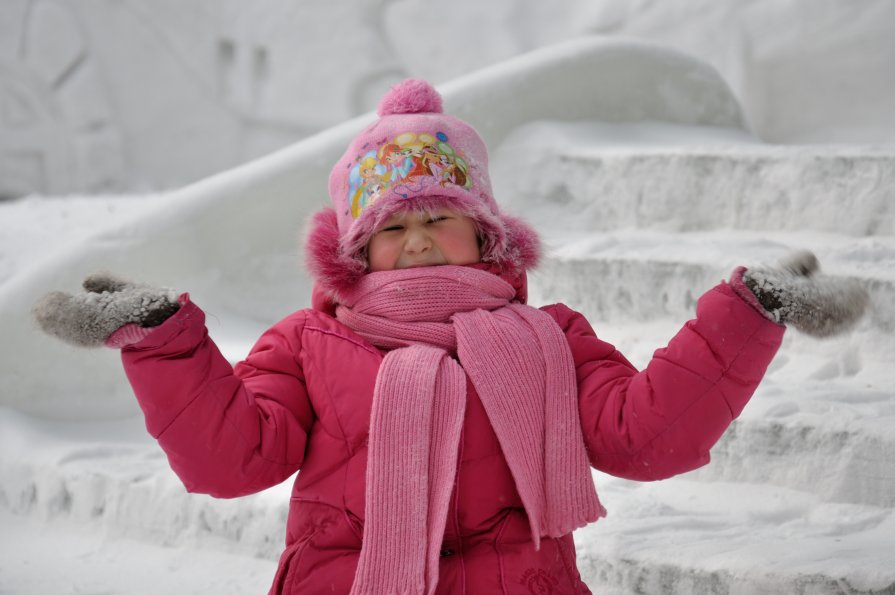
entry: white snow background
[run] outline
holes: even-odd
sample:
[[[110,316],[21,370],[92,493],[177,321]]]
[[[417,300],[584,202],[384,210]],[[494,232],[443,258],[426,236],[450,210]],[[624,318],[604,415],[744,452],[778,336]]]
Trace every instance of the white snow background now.
[[[692,314],[695,299],[739,264],[768,263],[799,247],[815,250],[826,273],[859,278],[872,293],[872,310],[857,329],[843,337],[818,342],[791,332],[752,402],[714,450],[712,464],[663,483],[635,483],[595,474],[598,490],[610,516],[576,534],[582,575],[595,594],[895,593],[895,337],[895,139],[859,144],[767,145],[752,133],[740,99],[708,63],[665,47],[630,41],[588,38],[547,47],[442,84],[447,110],[467,119],[480,130],[491,148],[495,193],[508,211],[525,217],[542,232],[549,249],[546,261],[530,279],[533,305],[561,300],[585,312],[599,334],[641,366]],[[75,291],[83,275],[101,268],[186,290],[209,312],[210,332],[232,360],[241,357],[265,327],[308,302],[309,282],[301,268],[300,229],[308,214],[326,204],[325,177],[350,137],[372,118],[368,114],[250,163],[172,192],[134,196],[35,196],[0,204],[0,532],[0,594],[265,593],[282,547],[290,482],[252,497],[224,502],[186,493],[144,428],[113,351],[77,351],[38,335],[28,315],[31,302],[50,288]],[[839,62],[848,65],[884,59],[857,48]],[[823,5],[850,23],[849,3]],[[818,102],[851,101],[851,90]]]

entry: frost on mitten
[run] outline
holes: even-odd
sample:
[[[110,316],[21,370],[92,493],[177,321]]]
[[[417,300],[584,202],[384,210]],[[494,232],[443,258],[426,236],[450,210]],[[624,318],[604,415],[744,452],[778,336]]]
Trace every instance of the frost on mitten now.
[[[108,274],[101,273],[89,276],[83,283],[85,292],[73,295],[61,292],[51,292],[39,300],[32,309],[33,316],[43,331],[75,346],[96,347],[104,345],[113,333],[131,324],[146,328],[160,325],[181,307],[173,290],[132,283]],[[112,346],[121,346],[120,341],[116,341]]]
[[[869,303],[867,291],[855,280],[827,276],[818,273],[819,265],[815,256],[809,252],[799,252],[784,260],[776,267],[747,269],[743,275],[743,281],[774,320],[791,326],[807,334],[818,337],[828,337],[842,332],[852,327],[863,315]]]

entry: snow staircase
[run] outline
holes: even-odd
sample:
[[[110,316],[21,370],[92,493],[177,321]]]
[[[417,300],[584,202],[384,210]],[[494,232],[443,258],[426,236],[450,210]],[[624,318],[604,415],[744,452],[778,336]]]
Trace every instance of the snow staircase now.
[[[598,333],[640,366],[692,315],[696,298],[739,264],[770,263],[793,249],[806,248],[816,251],[826,272],[858,278],[872,291],[873,311],[859,327],[847,336],[820,342],[789,332],[767,378],[743,414],[714,449],[708,467],[664,482],[636,483],[596,474],[595,481],[610,516],[576,534],[583,578],[597,595],[686,595],[895,594],[895,391],[892,372],[895,289],[895,154],[878,149],[827,149],[760,146],[608,149],[571,143],[563,150],[550,152],[542,166],[562,175],[539,178],[535,167],[511,180],[495,180],[515,201],[511,209],[544,229],[550,255],[531,279],[531,303],[562,301],[586,314]],[[256,496],[228,501],[186,494],[138,420],[76,424],[34,419],[0,408],[0,505],[18,514],[100,528],[108,536],[171,546],[185,545],[265,558],[273,566],[282,546],[290,482]],[[572,210],[581,216],[558,221],[554,213]]]
[[[873,307],[867,318],[849,335],[819,342],[789,331],[767,377],[744,412],[712,451],[712,462],[704,468],[667,481],[645,484],[596,475],[596,483],[610,516],[576,533],[582,576],[596,594],[774,594],[895,593],[895,391],[891,369],[895,323],[895,155],[878,149],[743,146],[611,149],[574,145],[550,154],[540,165],[561,174],[548,178],[520,175],[511,184],[517,207],[534,221],[551,222],[551,210],[572,208],[580,217],[547,233],[551,253],[530,282],[534,303],[563,301],[586,314],[597,332],[641,367],[693,313],[696,299],[739,264],[772,263],[792,250],[809,248],[819,256],[824,272],[859,279],[871,292]]]

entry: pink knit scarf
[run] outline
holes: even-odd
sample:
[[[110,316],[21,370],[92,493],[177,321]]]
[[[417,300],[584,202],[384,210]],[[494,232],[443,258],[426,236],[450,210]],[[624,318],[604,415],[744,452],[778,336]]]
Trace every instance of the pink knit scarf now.
[[[367,274],[335,310],[338,319],[378,347],[388,349],[377,376],[370,423],[363,544],[351,594],[431,594],[437,585],[439,553],[457,468],[460,433],[464,417],[467,373],[476,389],[502,448],[528,517],[535,549],[539,547],[541,535],[559,537],[604,515],[593,486],[579,419],[575,370],[569,346],[560,328],[546,312],[514,302],[515,288],[492,273],[467,267],[439,266]]]

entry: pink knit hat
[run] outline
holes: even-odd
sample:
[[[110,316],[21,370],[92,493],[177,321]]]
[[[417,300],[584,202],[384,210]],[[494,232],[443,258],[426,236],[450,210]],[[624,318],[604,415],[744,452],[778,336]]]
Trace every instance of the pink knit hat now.
[[[520,220],[501,213],[493,197],[488,171],[488,157],[484,141],[468,123],[443,113],[441,96],[425,81],[409,79],[393,87],[382,99],[377,111],[380,118],[355,138],[330,173],[329,192],[334,208],[316,215],[308,242],[308,267],[323,289],[335,294],[367,272],[366,246],[374,231],[394,213],[410,209],[430,210],[445,206],[472,218],[476,223],[481,242],[482,260],[510,273],[521,273],[535,265],[538,259],[539,241],[534,231]]]

